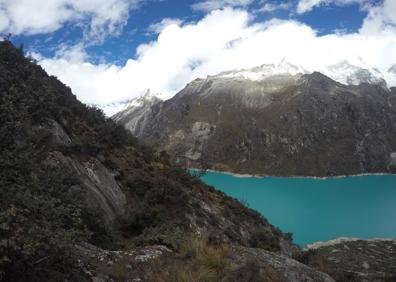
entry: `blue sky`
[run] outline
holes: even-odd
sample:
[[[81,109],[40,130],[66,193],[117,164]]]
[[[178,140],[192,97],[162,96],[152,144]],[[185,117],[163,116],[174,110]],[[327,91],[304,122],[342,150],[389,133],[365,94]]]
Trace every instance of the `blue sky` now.
[[[388,72],[389,67],[396,65],[396,0],[298,0],[282,1],[260,0],[65,0],[0,0],[0,34],[12,33],[12,40],[17,45],[23,43],[26,52],[37,59],[48,73],[56,76],[69,86],[81,101],[98,105],[105,109],[111,104],[127,100],[144,94],[148,89],[164,98],[169,98],[179,91],[191,80],[231,69],[249,68],[263,64],[276,64],[285,59],[309,72],[323,70],[327,67],[345,61],[356,66],[369,69],[375,68],[382,72],[389,86],[396,86],[396,75]]]
[[[206,11],[192,9],[192,5],[199,1],[187,0],[164,0],[162,1],[150,1],[143,3],[139,9],[131,11],[125,26],[123,26],[120,34],[116,36],[109,34],[104,42],[99,42],[87,47],[86,50],[89,55],[92,62],[105,62],[121,65],[125,63],[127,59],[135,57],[136,49],[140,44],[149,42],[156,39],[157,34],[149,31],[149,26],[160,21],[165,18],[174,18],[180,19],[186,22],[196,21],[205,16]],[[297,20],[308,25],[317,30],[319,34],[328,34],[336,31],[349,32],[354,32],[358,31],[367,15],[367,11],[363,10],[358,3],[354,3],[347,5],[340,5],[333,3],[326,4],[325,6],[315,7],[307,13],[299,14],[292,10],[292,5],[296,5],[296,2],[291,2],[290,9],[281,9],[268,12],[263,12],[259,9],[264,5],[259,1],[254,1],[246,8],[254,14],[253,22],[263,22],[273,18]],[[24,43],[25,49],[39,53],[47,57],[54,56],[60,44],[67,44],[71,45],[76,44],[82,40],[83,34],[82,28],[75,24],[68,23],[55,32],[32,35],[19,34],[12,37],[16,45]],[[285,1],[269,1],[265,2],[277,5]]]

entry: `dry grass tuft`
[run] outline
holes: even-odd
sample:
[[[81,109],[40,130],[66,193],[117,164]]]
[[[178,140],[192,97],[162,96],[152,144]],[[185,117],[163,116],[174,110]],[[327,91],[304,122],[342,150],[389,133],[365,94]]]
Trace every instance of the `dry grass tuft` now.
[[[198,282],[222,281],[230,267],[230,262],[228,257],[230,252],[229,247],[225,245],[213,246],[209,244],[205,240],[197,238],[193,238],[182,243],[177,256],[171,263],[167,262],[160,262],[152,268],[150,280],[162,282]],[[166,270],[164,269],[164,265],[166,265]]]

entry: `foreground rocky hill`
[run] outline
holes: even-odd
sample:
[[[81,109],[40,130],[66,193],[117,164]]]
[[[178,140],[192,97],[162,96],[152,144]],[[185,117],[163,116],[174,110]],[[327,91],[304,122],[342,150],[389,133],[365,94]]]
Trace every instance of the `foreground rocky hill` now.
[[[365,282],[388,281],[396,281],[396,241],[383,239],[361,240],[354,238],[339,238],[339,239],[327,242],[315,243],[308,247],[305,251],[303,255],[302,261],[314,268],[329,274],[338,281],[360,281]]]
[[[143,103],[139,110],[130,108],[114,116],[114,120],[123,125],[144,142],[166,151],[178,162],[193,166],[207,165],[213,169],[253,174],[321,176],[375,172],[396,172],[396,88],[387,88],[384,80],[375,80],[361,71],[354,73],[354,81],[371,81],[371,84],[347,85],[341,84],[318,72],[310,74],[295,73],[270,73],[271,68],[268,70],[260,68],[248,72],[228,72],[191,82],[185,88],[172,98],[164,102],[159,101],[153,105]],[[131,126],[132,119],[137,126]],[[139,111],[139,116],[132,114]]]
[[[244,248],[258,248],[281,256],[290,257],[299,253],[299,249],[291,243],[291,237],[271,225],[256,212],[206,185],[180,168],[170,166],[166,154],[155,156],[148,148],[140,145],[125,129],[106,119],[100,111],[81,104],[66,86],[53,77],[49,77],[42,69],[23,56],[22,52],[7,41],[0,43],[0,187],[2,196],[0,200],[0,281],[82,281],[92,279],[105,271],[100,264],[91,261],[96,255],[88,250],[97,250],[98,254],[134,252],[143,246],[160,245],[174,254],[180,253],[182,247],[195,240],[202,248],[198,250],[197,256],[204,252],[219,253],[214,279],[223,278],[221,250],[231,250],[232,246]],[[203,272],[211,269],[211,261],[199,261]],[[320,275],[314,270],[304,267],[310,275]],[[117,274],[117,269],[113,269],[105,278]],[[226,272],[237,271],[239,265],[235,265]],[[188,262],[197,263],[194,255]],[[83,261],[88,261],[88,265],[81,265]]]
[[[50,77],[9,42],[0,42],[0,192],[0,281],[283,281],[318,281],[331,282],[335,281],[329,274],[315,264],[318,255],[330,260],[326,252],[311,254],[302,251],[291,242],[291,236],[274,227],[257,213],[199,181],[179,168],[171,166],[165,154],[155,155],[147,148],[141,145],[121,127],[106,119],[101,112],[80,104],[71,91],[54,77]],[[380,271],[391,277],[393,259],[382,259]],[[374,272],[380,267],[365,257]],[[393,248],[395,243],[390,241],[380,247]],[[341,258],[349,259],[345,253]]]

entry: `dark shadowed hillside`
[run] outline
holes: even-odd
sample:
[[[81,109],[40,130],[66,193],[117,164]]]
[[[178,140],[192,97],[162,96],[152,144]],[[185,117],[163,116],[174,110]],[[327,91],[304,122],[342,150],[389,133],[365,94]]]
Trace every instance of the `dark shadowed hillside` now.
[[[155,157],[148,148],[139,145],[134,138],[121,127],[106,119],[100,111],[81,104],[66,86],[53,77],[48,76],[42,69],[23,56],[21,50],[14,48],[10,42],[1,42],[0,47],[0,160],[0,187],[2,196],[0,202],[0,278],[5,281],[82,280],[90,278],[77,262],[74,247],[89,243],[101,248],[116,250],[159,244],[166,246],[172,250],[178,250],[183,242],[191,237],[215,241],[219,244],[231,244],[260,248],[289,255],[296,249],[282,232],[272,226],[256,212],[246,208],[238,202],[207,186],[181,169],[170,166],[165,155]]]

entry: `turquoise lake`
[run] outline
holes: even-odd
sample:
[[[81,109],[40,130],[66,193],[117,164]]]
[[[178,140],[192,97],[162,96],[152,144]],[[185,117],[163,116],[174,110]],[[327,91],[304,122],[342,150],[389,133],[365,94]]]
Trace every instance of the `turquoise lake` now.
[[[241,201],[251,208],[257,210],[273,224],[285,232],[292,232],[295,243],[301,246],[318,241],[325,241],[340,237],[379,238],[396,238],[396,175],[379,175],[353,176],[323,179],[305,178],[288,178],[268,177],[264,178],[246,177],[237,177],[222,173],[209,172],[201,178],[205,182],[228,195]]]

